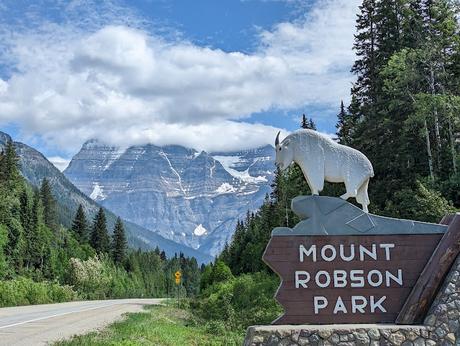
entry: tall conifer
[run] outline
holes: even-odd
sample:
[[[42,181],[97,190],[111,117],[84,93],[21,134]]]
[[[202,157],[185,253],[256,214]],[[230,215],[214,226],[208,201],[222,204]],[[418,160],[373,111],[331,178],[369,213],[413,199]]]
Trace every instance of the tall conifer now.
[[[120,218],[118,217],[116,222],[114,228],[112,239],[112,256],[114,263],[118,264],[122,264],[124,262],[126,255],[127,243],[123,224]]]
[[[51,186],[48,179],[44,177],[41,183],[40,192],[41,201],[43,206],[43,217],[45,225],[51,229],[56,231],[57,225],[57,212],[56,208],[57,204],[52,192]]]
[[[352,131],[355,124],[353,116],[347,113],[343,100],[341,102],[339,114],[337,116],[338,120],[336,125],[337,131],[336,133],[338,141],[341,144],[347,145],[351,145],[352,137]]]
[[[300,127],[304,129],[308,129],[317,130],[316,125],[313,120],[312,118],[308,119],[305,114],[302,114],[302,118],[301,122]]]
[[[79,242],[83,243],[88,241],[88,226],[85,213],[81,204],[80,204],[75,215],[72,225],[72,231],[74,232],[75,236]]]
[[[108,233],[107,229],[106,218],[105,213],[102,207],[101,207],[96,215],[94,219],[93,224],[90,242],[91,246],[95,249],[98,254],[105,253],[109,253],[110,249],[110,242]]]

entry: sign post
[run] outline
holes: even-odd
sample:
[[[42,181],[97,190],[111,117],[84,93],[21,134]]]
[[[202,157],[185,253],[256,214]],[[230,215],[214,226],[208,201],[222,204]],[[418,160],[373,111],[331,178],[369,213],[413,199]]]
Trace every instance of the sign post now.
[[[174,275],[175,275],[175,283],[177,287],[177,297],[178,309],[180,306],[180,291],[181,277],[182,275],[180,271],[178,271],[180,270],[176,271]]]

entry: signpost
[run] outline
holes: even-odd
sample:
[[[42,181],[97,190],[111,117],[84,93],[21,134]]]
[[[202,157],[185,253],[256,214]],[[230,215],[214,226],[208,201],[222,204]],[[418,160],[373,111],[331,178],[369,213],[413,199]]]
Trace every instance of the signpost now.
[[[178,271],[180,270],[176,271],[174,275],[175,275],[175,283],[177,287],[177,297],[178,307],[180,307],[180,289],[181,279],[182,275],[180,271]]]
[[[175,281],[176,285],[179,285],[181,281],[181,277],[182,275],[180,271],[176,271],[175,274]]]

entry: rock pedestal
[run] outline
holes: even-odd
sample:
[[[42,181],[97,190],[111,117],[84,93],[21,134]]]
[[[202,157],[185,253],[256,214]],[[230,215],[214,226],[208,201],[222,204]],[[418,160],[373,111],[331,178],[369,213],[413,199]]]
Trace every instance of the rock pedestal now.
[[[315,345],[419,345],[460,345],[460,255],[456,260],[444,282],[425,319],[423,325],[403,325],[375,324],[371,325],[361,324],[354,325],[350,324],[342,325],[288,325],[266,326],[253,326],[248,328],[244,344],[246,346],[290,345],[294,346]]]

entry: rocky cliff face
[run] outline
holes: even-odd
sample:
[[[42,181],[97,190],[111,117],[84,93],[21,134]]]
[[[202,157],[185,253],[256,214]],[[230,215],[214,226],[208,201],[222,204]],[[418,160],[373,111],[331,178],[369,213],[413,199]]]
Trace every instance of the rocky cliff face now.
[[[105,145],[93,140],[85,143],[80,151],[72,160],[64,173],[78,188],[93,199],[124,218],[164,237],[191,247],[207,254],[216,255],[232,236],[237,219],[244,217],[247,211],[259,208],[269,190],[274,168],[274,150],[271,146],[231,153],[215,153],[199,152],[179,146],[170,146],[160,147],[152,145],[134,146],[124,149]]]

